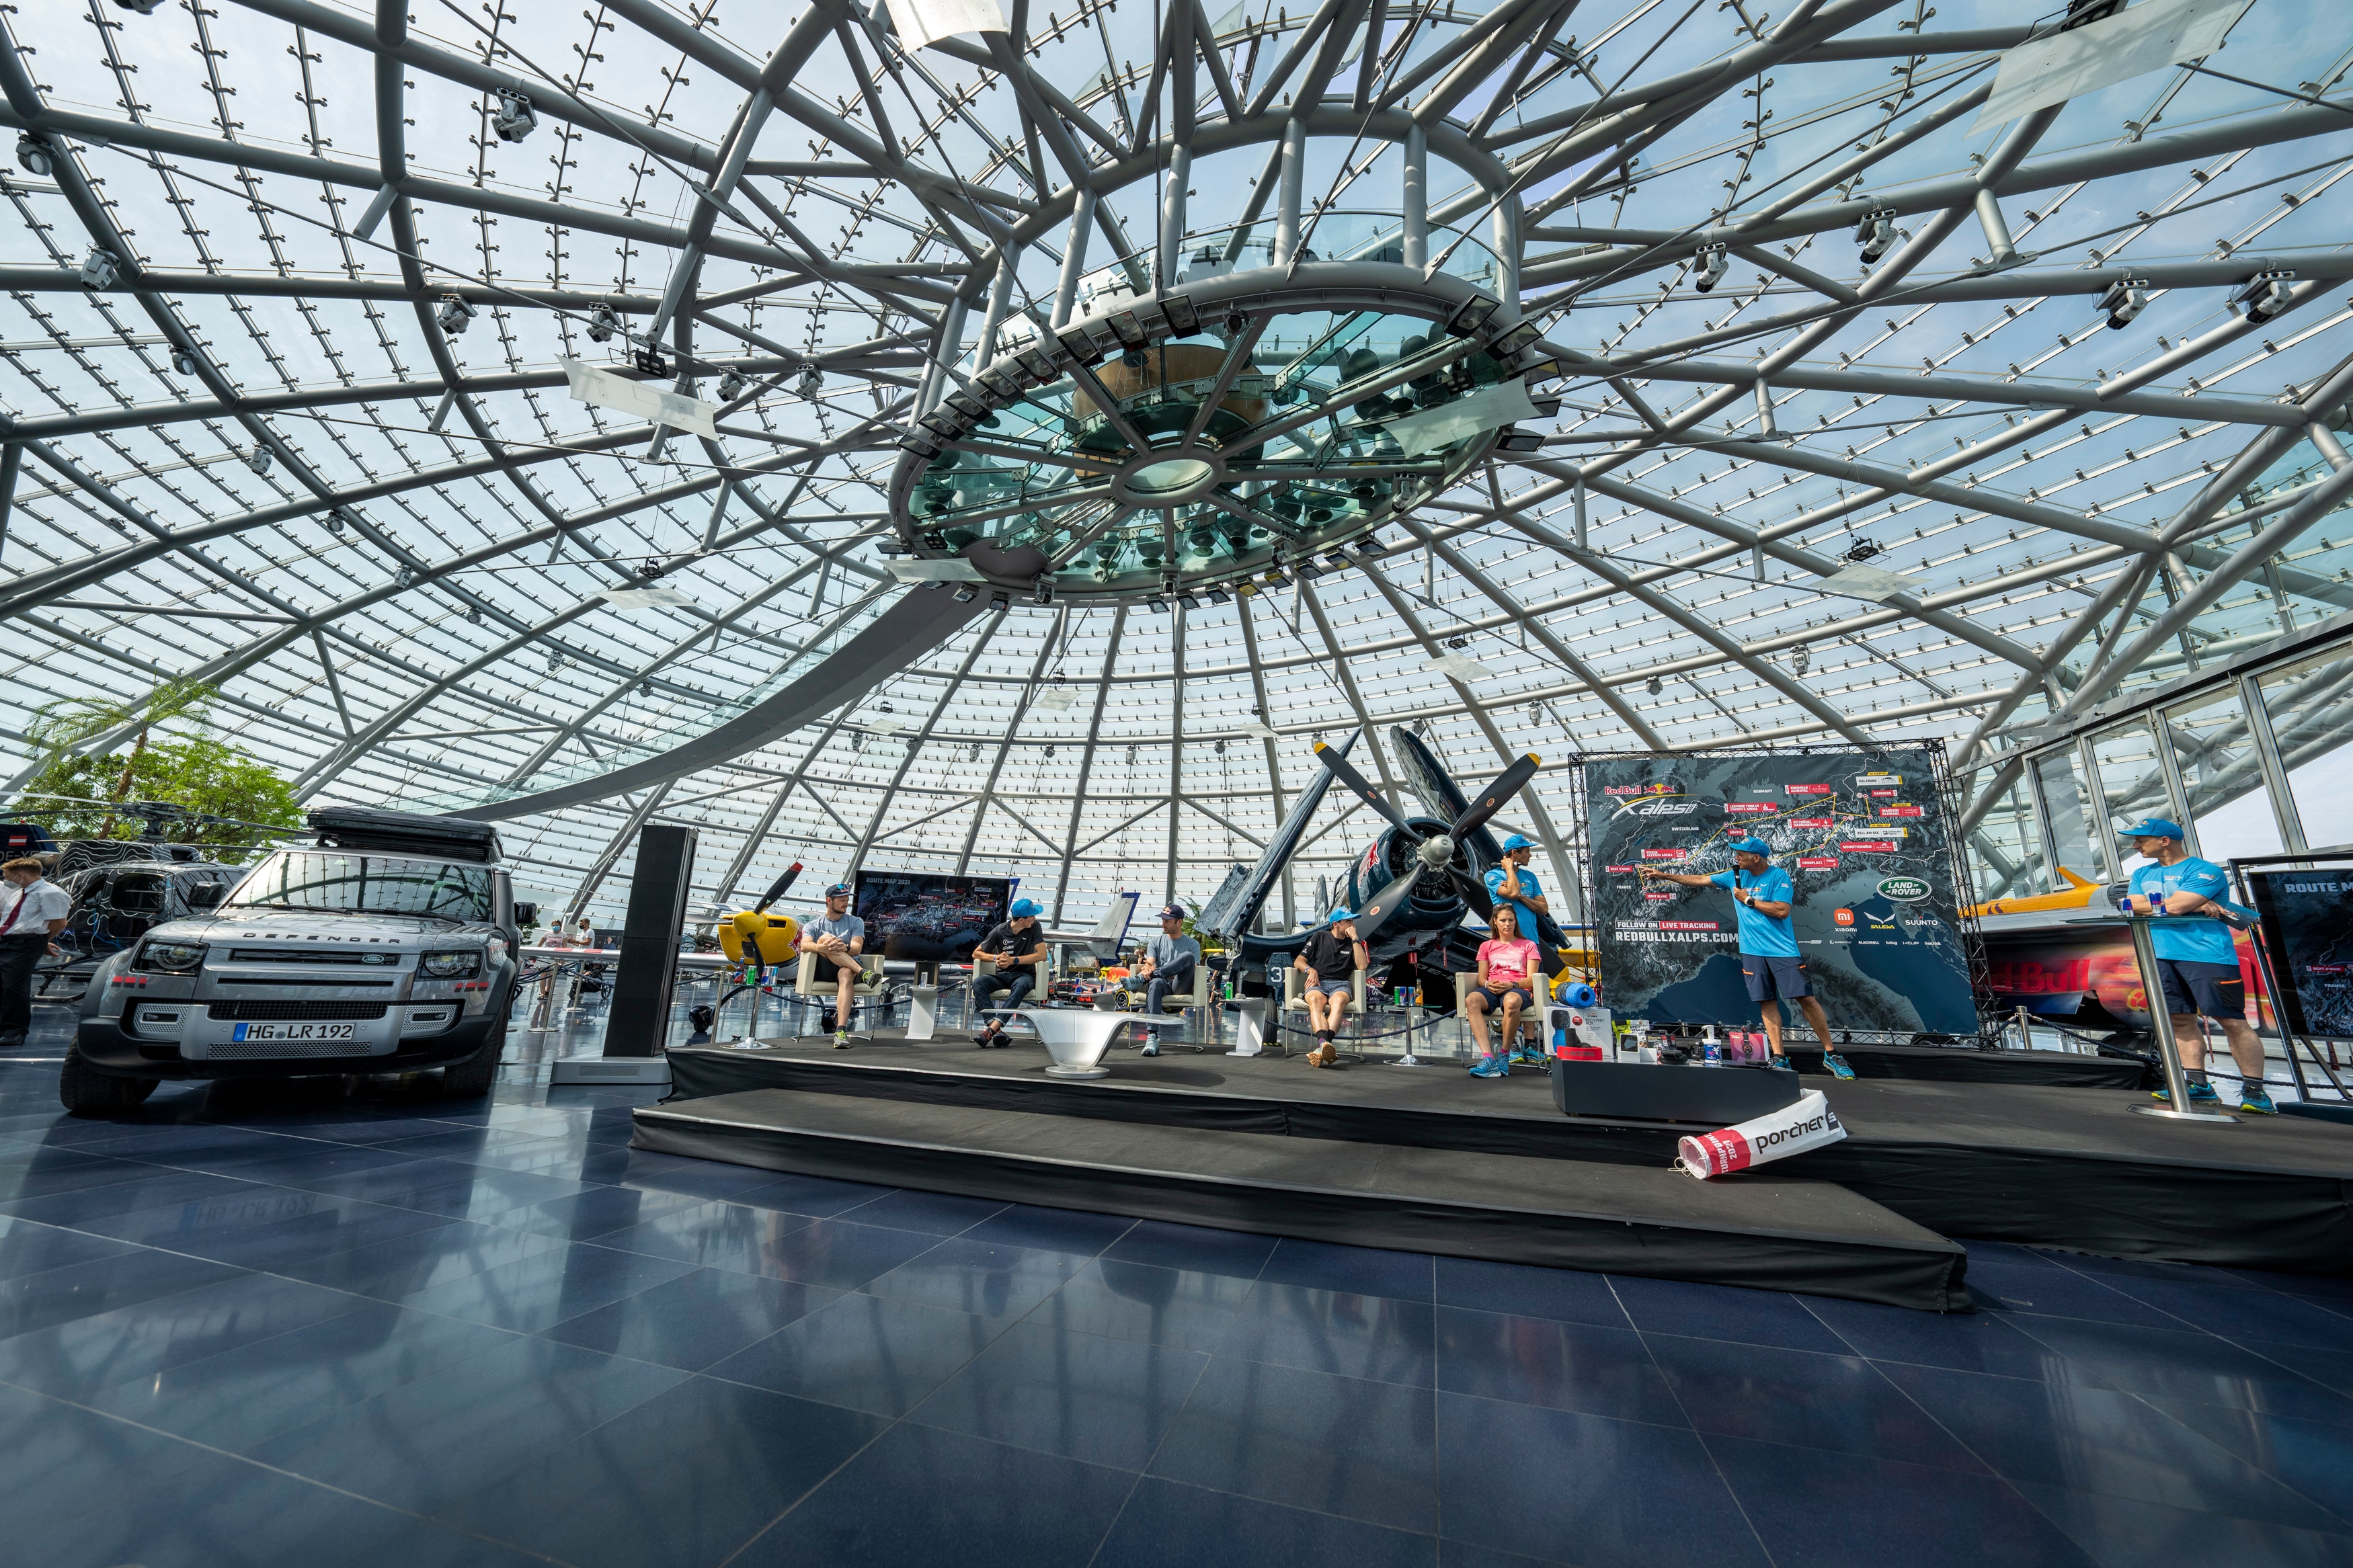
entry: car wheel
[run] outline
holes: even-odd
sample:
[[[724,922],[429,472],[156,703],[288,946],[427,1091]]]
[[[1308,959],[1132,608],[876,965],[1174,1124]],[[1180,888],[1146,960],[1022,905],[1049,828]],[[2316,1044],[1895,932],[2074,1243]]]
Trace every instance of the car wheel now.
[[[153,1079],[120,1077],[97,1071],[82,1057],[77,1045],[69,1047],[60,1073],[59,1098],[68,1112],[77,1115],[100,1115],[136,1108],[153,1093],[156,1082]]]
[[[501,1005],[480,1048],[472,1056],[443,1068],[444,1090],[451,1095],[476,1099],[491,1092],[501,1060],[512,1005],[512,995]]]

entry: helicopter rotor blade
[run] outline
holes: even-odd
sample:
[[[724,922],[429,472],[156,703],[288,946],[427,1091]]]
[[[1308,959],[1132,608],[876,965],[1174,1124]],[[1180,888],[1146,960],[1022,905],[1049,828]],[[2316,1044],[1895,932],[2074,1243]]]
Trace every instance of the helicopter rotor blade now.
[[[1345,758],[1328,745],[1319,742],[1314,746],[1314,753],[1324,768],[1391,824],[1419,841],[1419,836],[1395,807],[1382,796]]]
[[[1451,836],[1458,842],[1482,826],[1529,783],[1540,767],[1540,759],[1533,754],[1525,754],[1501,773],[1472,802],[1468,810],[1453,826]]]

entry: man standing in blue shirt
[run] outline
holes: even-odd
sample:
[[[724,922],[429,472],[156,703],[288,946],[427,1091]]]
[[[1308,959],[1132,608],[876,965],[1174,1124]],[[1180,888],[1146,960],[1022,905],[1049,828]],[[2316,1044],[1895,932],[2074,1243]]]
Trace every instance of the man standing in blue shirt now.
[[[1670,873],[1644,868],[1643,876],[1685,886],[1711,886],[1731,889],[1736,901],[1740,959],[1750,999],[1758,1005],[1776,1068],[1788,1068],[1782,1037],[1783,1016],[1776,1002],[1795,1004],[1822,1044],[1825,1068],[1841,1079],[1853,1079],[1852,1069],[1833,1048],[1824,1010],[1810,990],[1790,919],[1795,887],[1788,870],[1770,865],[1768,845],[1753,837],[1733,842],[1735,869],[1711,875]]]
[[[2263,1045],[2245,1019],[2243,980],[2230,927],[2218,916],[2227,904],[2228,879],[2221,868],[2188,853],[2183,828],[2170,820],[2151,818],[2126,830],[2124,837],[2150,863],[2134,869],[2125,900],[2126,910],[2160,917],[2149,927],[2158,973],[2154,986],[2143,976],[2145,994],[2162,994],[2182,1056],[2190,1107],[2220,1102],[2206,1072],[2207,1051],[2200,1016],[2220,1022],[2241,1075],[2242,1110],[2266,1114],[2275,1110],[2265,1088]],[[2160,1089],[2156,1098],[2168,1100],[2168,1091]]]

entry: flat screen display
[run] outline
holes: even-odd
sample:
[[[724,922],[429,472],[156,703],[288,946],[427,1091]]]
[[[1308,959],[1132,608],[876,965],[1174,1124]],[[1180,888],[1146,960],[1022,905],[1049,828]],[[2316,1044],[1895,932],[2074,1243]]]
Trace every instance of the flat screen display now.
[[[2279,999],[2291,1029],[2305,1036],[2333,1039],[2353,1037],[2353,866],[2333,865],[2316,869],[2250,871],[2246,875],[2251,897],[2263,920],[2263,931],[2284,994]]]
[[[889,958],[930,963],[966,963],[986,932],[1007,919],[1012,899],[1012,881],[1008,879],[860,870],[853,882],[852,912],[866,922],[866,951]]]
[[[1711,875],[1732,868],[1731,841],[1754,836],[1770,846],[1770,860],[1792,876],[1794,940],[1832,1028],[1974,1034],[1978,1022],[1958,925],[1946,816],[1926,752],[1897,750],[1882,752],[1754,753],[1594,759],[1586,767],[1595,888],[1594,910],[1605,999],[1619,1016],[1748,1027],[1760,1020],[1742,979],[1736,908],[1728,891],[1643,879],[1643,867]]]

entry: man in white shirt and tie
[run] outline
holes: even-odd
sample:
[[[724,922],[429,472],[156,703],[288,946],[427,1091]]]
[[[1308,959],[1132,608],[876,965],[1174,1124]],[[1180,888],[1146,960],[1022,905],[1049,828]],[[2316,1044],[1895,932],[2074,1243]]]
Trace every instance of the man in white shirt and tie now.
[[[0,895],[0,1049],[25,1046],[31,1023],[32,975],[41,959],[62,952],[51,940],[66,925],[72,901],[64,889],[45,879],[42,861],[26,857],[0,864],[0,879],[5,882],[8,891]]]

